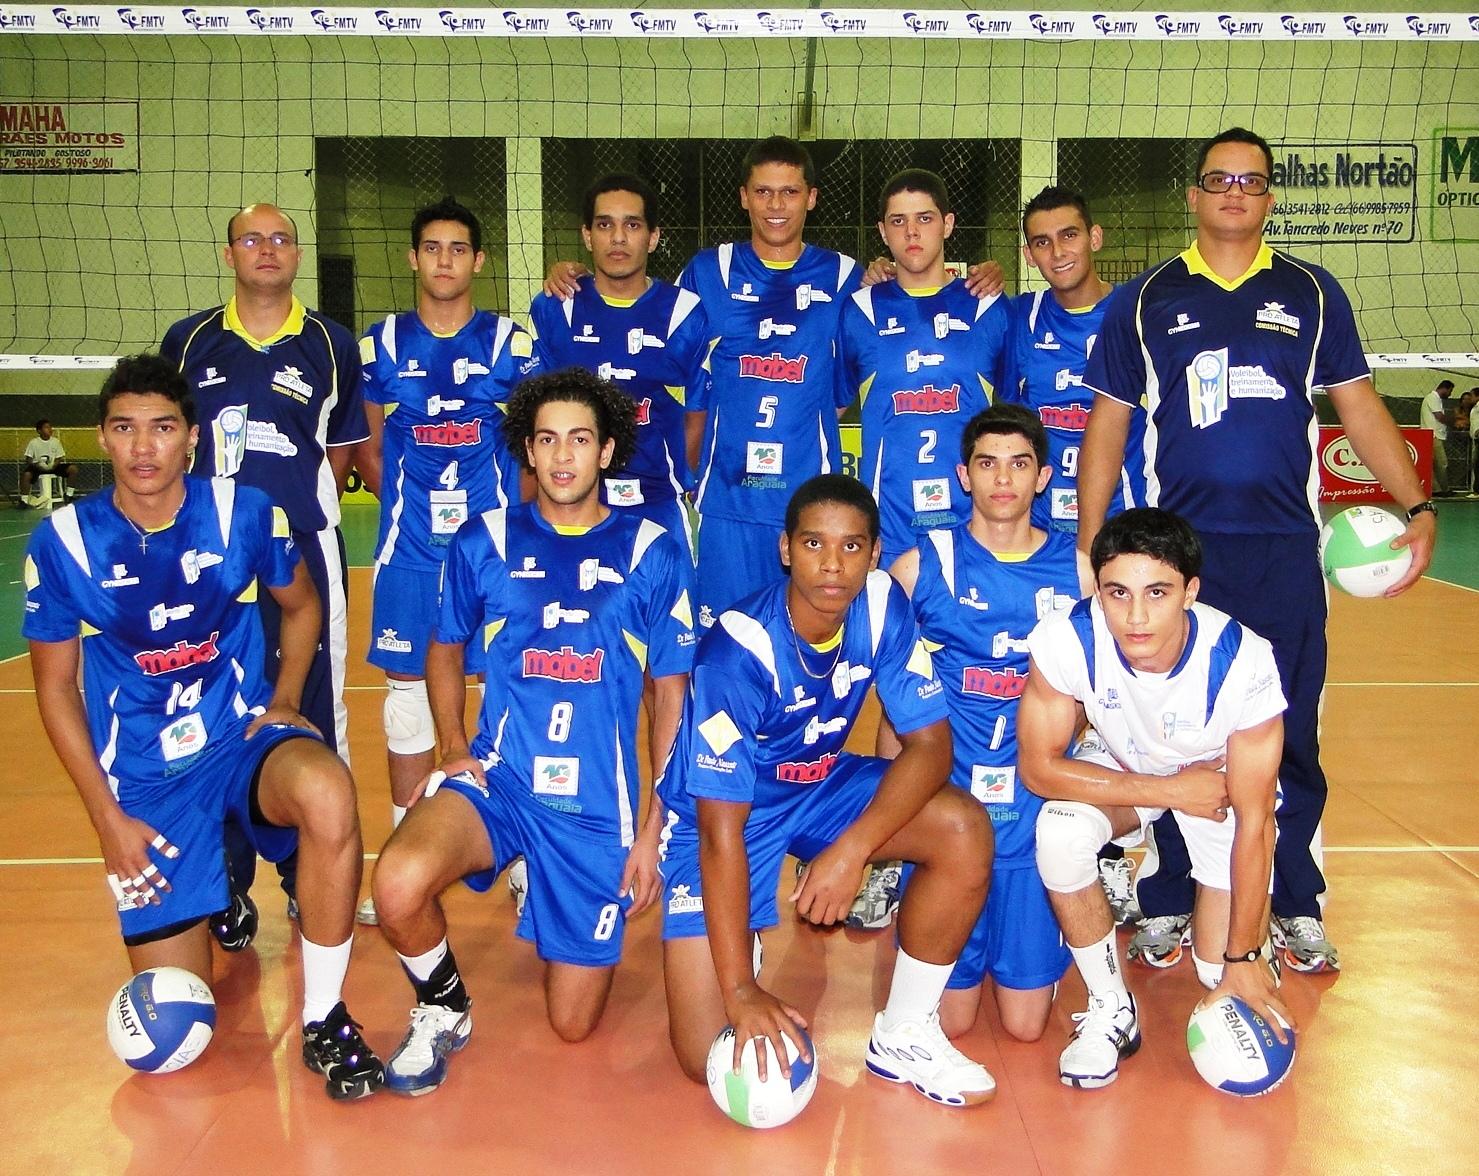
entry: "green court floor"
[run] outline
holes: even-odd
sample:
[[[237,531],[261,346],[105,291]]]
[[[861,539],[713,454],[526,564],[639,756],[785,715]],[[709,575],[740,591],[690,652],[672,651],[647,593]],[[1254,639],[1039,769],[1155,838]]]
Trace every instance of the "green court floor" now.
[[[11,658],[25,651],[25,643],[20,634],[24,595],[21,577],[26,540],[41,518],[32,511],[0,510],[0,601],[0,658]],[[1428,574],[1435,579],[1479,592],[1479,501],[1459,500],[1440,502],[1440,536],[1438,552]],[[372,558],[377,529],[378,507],[371,505],[353,505],[345,507],[344,530],[350,566],[368,566]]]

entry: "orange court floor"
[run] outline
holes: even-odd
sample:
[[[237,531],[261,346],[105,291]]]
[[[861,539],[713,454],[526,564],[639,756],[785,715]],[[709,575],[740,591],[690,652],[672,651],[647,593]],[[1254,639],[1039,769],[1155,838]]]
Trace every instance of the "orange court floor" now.
[[[1473,590],[1427,579],[1399,601],[1334,600],[1323,748],[1331,789],[1324,831],[1330,899],[1325,917],[1345,968],[1337,977],[1285,976],[1284,992],[1298,1022],[1298,1056],[1291,1078],[1266,1098],[1241,1101],[1203,1086],[1186,1055],[1184,1022],[1201,992],[1188,959],[1164,973],[1131,967],[1146,1043],[1109,1089],[1079,1092],[1059,1085],[1055,1062],[1084,996],[1075,974],[1065,980],[1045,1038],[1028,1046],[1005,1038],[987,999],[977,1026],[959,1044],[995,1073],[1000,1092],[990,1105],[948,1110],[866,1074],[861,1054],[891,967],[892,933],[821,932],[789,922],[766,934],[764,983],[811,1018],[822,1080],[811,1106],[789,1127],[761,1133],[731,1123],[680,1073],[667,1045],[657,910],[634,920],[604,1022],[586,1044],[563,1045],[547,1025],[534,949],[512,937],[513,907],[502,884],[483,897],[456,887],[447,897],[452,939],[475,1004],[476,1033],[437,1093],[412,1101],[383,1093],[355,1104],[333,1104],[299,1060],[300,959],[271,867],[263,867],[254,891],[263,925],[253,949],[214,958],[218,1029],[204,1058],[174,1076],[134,1076],[110,1054],[104,1031],[105,1006],[128,971],[91,828],[41,729],[24,654],[0,664],[1,756],[23,767],[0,792],[0,958],[10,961],[0,1024],[0,1172],[27,1173],[282,1173],[475,1171],[545,1173],[1092,1173],[1150,1171],[1259,1175],[1479,1172],[1479,1090],[1472,977],[1479,917],[1479,808],[1474,793],[1479,707],[1479,635]],[[390,830],[378,674],[365,664],[369,572],[356,568],[351,585],[351,748],[368,854]],[[387,1057],[405,1030],[412,992],[379,931],[360,929],[345,996],[373,1046]]]

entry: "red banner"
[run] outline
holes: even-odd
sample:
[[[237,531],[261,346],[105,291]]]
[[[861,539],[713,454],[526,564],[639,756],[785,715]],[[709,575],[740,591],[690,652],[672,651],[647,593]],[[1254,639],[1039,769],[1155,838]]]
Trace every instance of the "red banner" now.
[[[1320,501],[1347,504],[1383,502],[1392,500],[1375,476],[1358,458],[1343,429],[1335,426],[1319,426],[1318,457],[1320,472]],[[1431,430],[1415,427],[1400,427],[1400,431],[1421,480],[1425,496],[1432,493],[1433,437]]]

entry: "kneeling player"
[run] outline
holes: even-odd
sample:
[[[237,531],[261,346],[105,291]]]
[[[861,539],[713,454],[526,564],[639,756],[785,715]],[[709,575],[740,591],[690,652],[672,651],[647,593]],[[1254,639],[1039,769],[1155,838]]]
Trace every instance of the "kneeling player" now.
[[[1029,638],[1030,672],[1018,717],[1019,769],[1026,784],[1047,800],[1037,820],[1037,862],[1067,942],[1088,990],[1089,1004],[1059,1062],[1064,1084],[1092,1089],[1114,1081],[1119,1061],[1139,1049],[1137,1007],[1123,980],[1108,901],[1098,880],[1097,852],[1111,837],[1128,846],[1139,841],[1150,821],[1169,808],[1186,838],[1198,887],[1193,956],[1201,982],[1217,995],[1236,994],[1277,1026],[1271,1012],[1292,1020],[1276,996],[1277,979],[1267,961],[1268,902],[1274,841],[1274,806],[1285,703],[1269,643],[1217,609],[1196,602],[1201,544],[1186,521],[1160,509],[1134,509],[1108,521],[1091,546],[1096,595],[1040,623]],[[1104,750],[1067,750],[1083,714],[1093,726]]]
[[[629,459],[636,430],[633,403],[614,387],[582,369],[569,368],[525,381],[510,400],[505,430],[511,452],[522,455],[537,484],[533,502],[485,513],[459,530],[447,552],[437,633],[427,657],[427,679],[443,764],[387,845],[372,882],[381,926],[417,992],[409,1032],[387,1064],[387,1086],[402,1095],[426,1094],[445,1081],[448,1054],[464,1045],[471,1031],[470,1000],[449,947],[439,894],[458,879],[482,891],[520,854],[526,861],[530,887],[517,929],[546,962],[545,989],[549,1021],[562,1039],[579,1042],[593,1031],[605,1007],[629,915],[649,905],[658,894],[657,852],[662,813],[655,804],[639,832],[637,717],[646,667],[655,679],[654,761],[666,756],[676,728],[693,653],[691,564],[685,542],[655,523],[602,505],[597,488],[601,473]],[[464,728],[464,646],[475,638],[486,648],[487,683],[476,737],[469,748]]]
[[[775,896],[782,859],[789,853],[810,862],[790,898],[800,916],[817,925],[833,925],[845,917],[869,862],[899,859],[916,864],[914,878],[900,911],[898,957],[887,1007],[876,1017],[864,1060],[873,1074],[910,1084],[937,1102],[959,1106],[986,1101],[996,1090],[991,1074],[950,1045],[940,1027],[938,1008],[948,978],[984,900],[991,859],[990,829],[978,805],[956,790],[942,788],[950,771],[951,743],[943,694],[901,588],[875,568],[879,547],[879,509],[866,488],[850,477],[824,474],[803,484],[789,502],[779,553],[791,574],[723,613],[702,644],[686,713],[659,791],[668,808],[663,856],[665,973],[672,1044],[684,1072],[703,1082],[711,1043],[727,1022],[736,1029],[736,1063],[747,1039],[769,1037],[787,1073],[783,1035],[800,1044],[801,1015],[757,984],[750,935],[778,922]],[[843,751],[870,686],[874,686],[903,744],[893,762]]]
[[[279,861],[297,849],[305,998],[302,1012],[304,1063],[324,1075],[332,1098],[363,1098],[381,1085],[381,1067],[339,998],[352,947],[353,910],[363,861],[354,790],[348,770],[297,710],[319,631],[318,597],[291,540],[285,515],[259,491],[236,482],[185,477],[198,434],[188,389],[172,363],[150,355],[120,360],[102,387],[99,440],[113,467],[114,489],[58,511],[33,534],[26,562],[26,619],[38,705],[50,740],[80,794],[98,836],[134,971],[161,966],[180,966],[209,982],[212,965],[206,918],[227,904],[222,828],[228,819],[246,831],[262,856]],[[264,681],[265,645],[255,600],[260,582],[282,610],[282,654],[274,690]],[[75,688],[80,659],[85,695]]]
[[[1034,826],[1043,801],[1017,784],[1017,709],[1028,671],[1027,636],[1039,620],[1077,600],[1078,577],[1074,537],[1033,527],[1030,512],[1051,477],[1046,432],[1034,413],[1014,404],[998,404],[970,419],[962,437],[957,475],[972,504],[968,523],[928,533],[918,549],[905,553],[891,570],[910,593],[922,635],[933,653],[949,702],[954,751],[953,783],[982,803],[993,825],[995,853],[989,897],[950,980],[940,1013],[945,1032],[953,1038],[969,1030],[975,1022],[986,977],[992,978],[1001,1025],[1015,1038],[1033,1042],[1041,1036],[1051,1009],[1054,987],[1071,962],[1036,868]]]

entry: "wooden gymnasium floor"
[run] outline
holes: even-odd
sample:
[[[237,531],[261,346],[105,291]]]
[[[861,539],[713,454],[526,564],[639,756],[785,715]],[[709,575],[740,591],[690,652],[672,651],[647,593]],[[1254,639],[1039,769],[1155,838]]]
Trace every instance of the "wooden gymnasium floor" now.
[[[765,981],[813,1018],[823,1077],[812,1107],[788,1129],[750,1133],[719,1116],[704,1091],[683,1081],[667,1049],[655,910],[634,923],[605,1023],[585,1045],[562,1045],[546,1026],[534,952],[511,937],[512,907],[502,886],[485,898],[454,890],[448,902],[455,944],[476,1003],[477,1035],[430,1098],[332,1104],[298,1059],[299,966],[270,867],[255,889],[264,924],[253,951],[216,958],[217,1036],[206,1057],[185,1072],[162,1078],[131,1076],[107,1050],[103,1009],[127,970],[90,828],[41,731],[17,633],[19,554],[30,519],[0,514],[4,661],[0,754],[18,769],[0,793],[0,956],[8,965],[0,1027],[0,1169],[13,1173],[287,1173],[451,1171],[745,1173],[1096,1173],[1154,1168],[1195,1173],[1454,1173],[1479,1171],[1472,970],[1479,913],[1479,808],[1473,797],[1479,688],[1479,504],[1452,503],[1443,508],[1443,559],[1431,579],[1397,602],[1334,601],[1324,748],[1332,788],[1325,829],[1331,900],[1326,916],[1346,967],[1338,978],[1289,977],[1285,991],[1301,1027],[1294,1075],[1269,1098],[1240,1102],[1202,1086],[1187,1059],[1182,1027],[1199,990],[1188,961],[1167,973],[1133,970],[1147,1044],[1110,1089],[1082,1093],[1058,1085],[1054,1064],[1083,990],[1069,978],[1044,1041],[1030,1046],[1004,1040],[989,1010],[963,1044],[998,1076],[999,1097],[983,1108],[954,1112],[865,1075],[860,1055],[889,964],[890,935],[823,933],[788,924],[768,935]],[[368,850],[388,833],[388,802],[379,730],[380,686],[365,664],[368,574],[357,568],[352,585],[352,748]],[[346,993],[374,1046],[388,1054],[404,1030],[411,992],[378,931],[360,935]]]

